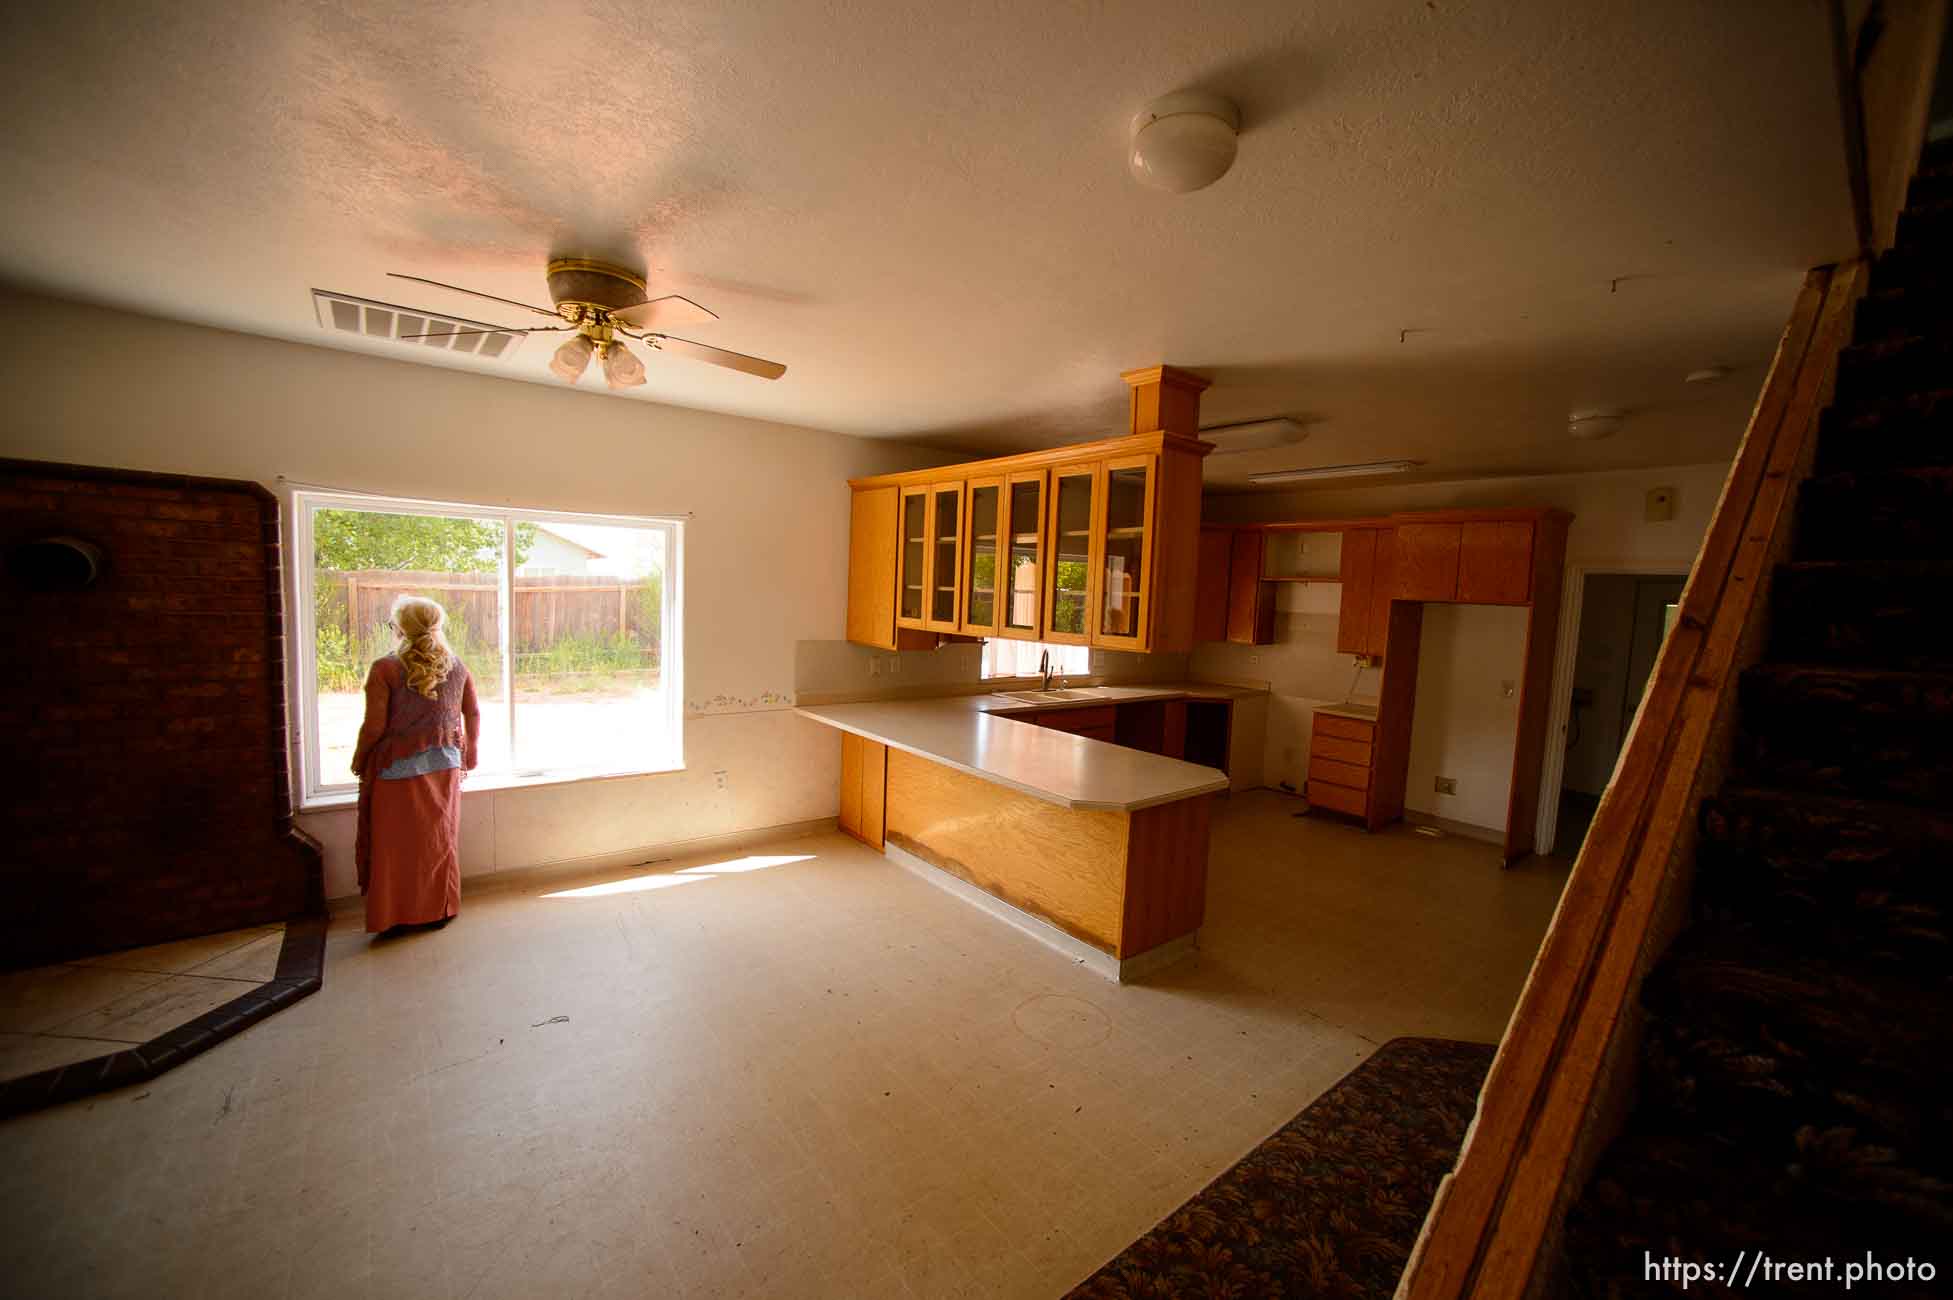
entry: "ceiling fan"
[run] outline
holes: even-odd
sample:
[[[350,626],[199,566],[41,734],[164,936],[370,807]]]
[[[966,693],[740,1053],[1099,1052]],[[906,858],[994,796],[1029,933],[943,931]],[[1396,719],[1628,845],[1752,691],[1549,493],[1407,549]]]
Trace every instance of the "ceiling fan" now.
[[[651,299],[642,276],[613,264],[581,258],[560,258],[549,261],[545,272],[554,310],[412,275],[387,273],[392,277],[456,291],[525,310],[561,323],[501,330],[457,330],[452,333],[501,333],[574,332],[549,361],[552,373],[571,385],[579,380],[593,357],[600,361],[607,384],[614,390],[641,385],[647,380],[643,362],[623,344],[619,336],[640,341],[655,349],[772,380],[785,374],[785,365],[667,334],[657,327],[717,320],[717,314],[676,293]]]

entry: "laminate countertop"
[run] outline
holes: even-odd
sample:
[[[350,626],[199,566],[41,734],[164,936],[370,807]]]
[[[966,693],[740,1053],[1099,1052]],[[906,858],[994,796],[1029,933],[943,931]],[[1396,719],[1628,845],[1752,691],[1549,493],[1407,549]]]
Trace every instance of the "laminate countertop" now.
[[[1013,719],[1010,714],[1154,700],[1192,699],[1224,701],[1263,693],[1245,688],[1190,684],[1154,687],[1114,686],[1071,689],[1048,702],[988,694],[801,706],[794,710],[802,716],[1063,806],[1086,810],[1132,811],[1229,789],[1229,778],[1219,770]]]

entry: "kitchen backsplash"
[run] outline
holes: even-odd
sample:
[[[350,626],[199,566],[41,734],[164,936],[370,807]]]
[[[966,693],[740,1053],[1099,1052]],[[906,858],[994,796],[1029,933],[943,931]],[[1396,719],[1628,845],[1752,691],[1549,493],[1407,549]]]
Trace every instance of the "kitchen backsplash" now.
[[[795,643],[795,690],[797,703],[961,693],[981,689],[981,644],[949,644],[935,650],[895,652],[872,649],[841,640],[806,640]],[[1188,678],[1188,654],[1137,654],[1094,650],[1090,675],[1066,677],[1071,682],[1089,681],[1106,683],[1175,682]]]

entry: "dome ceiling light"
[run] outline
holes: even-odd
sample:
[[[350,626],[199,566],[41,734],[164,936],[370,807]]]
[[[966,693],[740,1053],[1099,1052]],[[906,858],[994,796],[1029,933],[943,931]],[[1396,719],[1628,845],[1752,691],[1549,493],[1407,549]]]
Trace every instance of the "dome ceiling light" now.
[[[1152,101],[1131,119],[1128,161],[1133,177],[1149,187],[1175,193],[1187,193],[1212,184],[1228,171],[1236,157],[1240,119],[1237,107],[1221,97],[1197,91],[1180,91]]]
[[[1624,413],[1617,410],[1587,410],[1570,413],[1567,431],[1572,438],[1583,440],[1594,440],[1611,436],[1623,427],[1625,418]]]

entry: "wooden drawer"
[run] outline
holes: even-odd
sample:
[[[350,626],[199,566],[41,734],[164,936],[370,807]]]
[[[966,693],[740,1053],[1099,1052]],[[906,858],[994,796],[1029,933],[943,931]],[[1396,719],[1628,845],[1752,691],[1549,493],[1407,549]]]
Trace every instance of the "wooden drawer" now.
[[[1359,817],[1367,816],[1368,795],[1364,792],[1312,779],[1307,782],[1306,793],[1310,804]]]
[[[1308,770],[1308,778],[1311,783],[1322,782],[1360,791],[1369,789],[1372,768],[1323,758],[1317,757],[1311,759]]]
[[[1104,726],[1078,729],[1072,733],[1080,736],[1109,743],[1117,743],[1115,727],[1111,726]]]
[[[1374,738],[1375,722],[1319,713],[1314,716],[1312,734],[1369,742]]]
[[[1315,735],[1311,743],[1311,759],[1324,758],[1340,763],[1369,768],[1372,764],[1372,745],[1366,741],[1358,741]]]
[[[1047,728],[1077,733],[1101,728],[1111,731],[1116,723],[1116,706],[1111,706],[1051,710],[1033,715],[1028,719]]]

